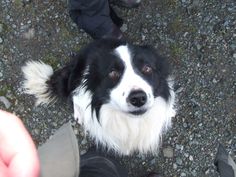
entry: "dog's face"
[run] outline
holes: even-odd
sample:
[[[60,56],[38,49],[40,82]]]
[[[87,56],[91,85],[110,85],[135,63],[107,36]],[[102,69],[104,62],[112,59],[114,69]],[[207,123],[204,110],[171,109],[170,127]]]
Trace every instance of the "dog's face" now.
[[[169,98],[169,88],[166,80],[168,76],[168,66],[165,60],[158,55],[156,53],[152,48],[145,46],[137,46],[123,43],[111,48],[107,47],[98,48],[94,47],[90,54],[87,56],[87,60],[84,72],[83,87],[90,92],[92,98],[91,101],[92,110],[95,110],[98,118],[100,109],[103,104],[108,104],[116,110],[136,116],[141,115],[148,111],[152,106],[156,97],[161,97],[166,100]]]
[[[110,99],[109,103],[113,105],[117,109],[128,113],[137,115],[145,113],[152,105],[154,101],[154,91],[152,87],[154,86],[153,78],[154,70],[151,66],[151,63],[144,59],[133,55],[134,55],[128,46],[120,46],[115,49],[114,53],[118,56],[118,60],[120,60],[124,69],[121,71],[114,69],[110,72],[111,77],[115,77],[119,76],[119,80],[114,88],[110,92]],[[150,81],[148,84],[148,80]]]
[[[120,77],[115,87],[111,89],[110,94],[110,98],[109,103],[113,105],[117,109],[130,114],[139,115],[145,113],[153,105],[155,96],[158,96],[157,90],[159,79],[158,72],[155,61],[157,59],[154,53],[151,52],[151,50],[139,47],[130,47],[127,45],[123,45],[125,46],[120,46],[116,48],[114,52],[116,56],[117,55],[119,62],[120,60],[124,69],[122,71],[116,70],[111,71],[110,74],[111,76],[116,75]]]

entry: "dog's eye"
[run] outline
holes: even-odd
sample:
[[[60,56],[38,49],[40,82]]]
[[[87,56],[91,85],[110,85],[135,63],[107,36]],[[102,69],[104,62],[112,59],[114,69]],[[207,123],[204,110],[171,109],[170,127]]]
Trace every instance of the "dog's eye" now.
[[[148,74],[146,75],[152,74],[153,70],[149,65],[144,65],[142,68],[142,73],[144,74]]]
[[[117,71],[114,70],[109,73],[109,77],[113,80],[117,80],[120,76],[120,73]]]

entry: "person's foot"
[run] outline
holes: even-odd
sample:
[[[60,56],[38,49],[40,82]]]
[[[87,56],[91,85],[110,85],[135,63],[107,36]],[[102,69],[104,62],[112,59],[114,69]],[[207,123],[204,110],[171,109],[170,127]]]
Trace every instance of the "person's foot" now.
[[[141,1],[142,0],[110,0],[110,2],[116,5],[125,7],[130,8],[138,7]]]
[[[121,39],[123,38],[123,34],[117,25],[115,24],[114,23],[111,18],[107,17],[103,18],[105,17],[95,16],[91,17],[80,15],[77,18],[77,25],[82,29],[94,39],[109,38]]]
[[[119,17],[115,11],[111,6],[112,5],[109,5],[110,11],[110,17],[115,25],[118,25],[116,26],[120,28],[123,24],[123,19]]]
[[[157,173],[153,172],[150,173],[146,176],[149,177],[163,177],[163,176]]]
[[[114,23],[112,27],[106,34],[105,34],[100,37],[103,38],[111,38],[120,39],[124,39],[123,33],[121,31]]]

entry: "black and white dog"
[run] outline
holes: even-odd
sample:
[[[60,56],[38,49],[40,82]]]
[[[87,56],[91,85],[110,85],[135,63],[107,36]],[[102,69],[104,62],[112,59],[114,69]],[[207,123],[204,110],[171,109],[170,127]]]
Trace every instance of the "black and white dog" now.
[[[153,48],[148,46],[139,46],[130,44],[124,41],[109,39],[102,39],[92,43],[80,51],[68,65],[54,72],[51,66],[38,61],[29,61],[22,69],[25,77],[24,86],[26,93],[31,94],[36,96],[37,100],[36,104],[47,104],[53,101],[57,97],[72,98],[74,109],[74,116],[85,129],[95,140],[97,144],[101,144],[121,154],[127,155],[136,151],[143,153],[149,152],[153,153],[157,152],[160,140],[163,133],[171,124],[171,119],[175,114],[175,94],[173,90],[173,81],[170,77],[167,60],[159,56]]]

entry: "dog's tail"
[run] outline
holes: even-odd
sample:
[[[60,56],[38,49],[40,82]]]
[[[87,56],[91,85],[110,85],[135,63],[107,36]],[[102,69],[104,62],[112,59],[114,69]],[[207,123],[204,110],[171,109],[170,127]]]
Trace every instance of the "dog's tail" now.
[[[36,105],[43,104],[48,104],[54,101],[55,99],[55,97],[51,88],[49,84],[50,79],[54,73],[52,67],[40,61],[28,61],[25,66],[22,67],[22,70],[24,75],[24,79],[25,79],[23,83],[24,92],[28,94],[33,95],[36,97]]]

